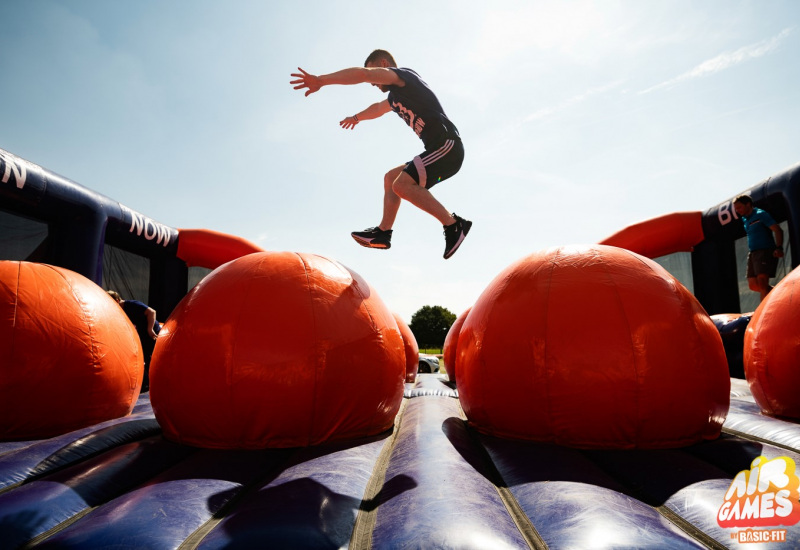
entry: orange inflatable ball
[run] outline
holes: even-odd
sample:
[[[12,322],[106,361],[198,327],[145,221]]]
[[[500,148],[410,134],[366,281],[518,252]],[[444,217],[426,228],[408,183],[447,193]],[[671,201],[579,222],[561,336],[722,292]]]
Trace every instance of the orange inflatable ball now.
[[[445,364],[445,368],[448,378],[452,382],[456,382],[457,351],[458,335],[465,320],[471,309],[471,307],[460,314],[451,326],[446,336],[443,347],[443,359]]]
[[[400,316],[393,312],[393,316],[396,322],[404,343],[406,367],[405,382],[413,384],[416,380],[419,367],[419,351],[418,344],[414,335],[410,328]]]
[[[718,436],[729,407],[730,380],[721,338],[711,319],[690,292],[655,262],[627,250],[601,245],[556,248],[534,254],[511,265],[492,281],[473,306],[459,333],[457,370],[459,397],[470,424],[483,433],[504,437],[549,442],[573,447],[619,449],[680,447]]]
[[[30,262],[0,261],[0,440],[46,438],[129,414],[138,397],[144,369],[141,345],[134,328],[121,308],[95,283],[77,273],[58,267]]]
[[[797,294],[800,290],[800,272],[796,268],[770,292],[756,310],[747,327],[744,339],[744,365],[745,375],[755,400],[765,414],[800,419],[800,298]]]
[[[359,275],[336,262],[320,256],[288,252],[265,252],[249,254],[217,268],[187,294],[164,325],[150,365],[151,400],[155,414],[167,437],[180,443],[209,448],[252,448],[304,446],[377,434],[391,427],[402,400],[407,365],[404,344],[395,319],[375,291]]]

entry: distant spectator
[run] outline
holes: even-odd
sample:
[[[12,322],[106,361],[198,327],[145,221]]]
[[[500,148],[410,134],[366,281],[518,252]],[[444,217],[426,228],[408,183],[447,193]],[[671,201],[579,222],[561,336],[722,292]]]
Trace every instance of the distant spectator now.
[[[749,250],[746,275],[750,290],[760,293],[760,300],[763,300],[772,288],[769,283],[769,279],[775,277],[779,257],[783,257],[783,231],[770,214],[763,210],[754,206],[751,198],[747,195],[741,195],[734,200],[734,209],[741,218],[746,231]]]
[[[141,392],[149,391],[149,367],[150,361],[154,348],[156,339],[161,327],[159,323],[156,319],[156,311],[147,305],[137,300],[123,300],[119,293],[112,290],[108,290],[108,294],[117,301],[133,324],[140,339],[144,354],[144,372]]]

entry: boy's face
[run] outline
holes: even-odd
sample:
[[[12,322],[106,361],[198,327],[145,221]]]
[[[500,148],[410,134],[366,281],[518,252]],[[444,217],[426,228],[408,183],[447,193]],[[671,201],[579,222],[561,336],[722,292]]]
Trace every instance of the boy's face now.
[[[366,68],[376,68],[387,67],[388,65],[384,60],[379,62],[371,62],[365,65]],[[388,87],[383,85],[375,84],[371,84],[379,89],[385,93],[389,91]]]

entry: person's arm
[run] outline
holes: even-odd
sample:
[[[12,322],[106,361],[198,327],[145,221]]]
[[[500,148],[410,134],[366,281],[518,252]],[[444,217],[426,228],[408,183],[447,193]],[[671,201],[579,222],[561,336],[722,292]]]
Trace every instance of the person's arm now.
[[[775,225],[770,226],[770,230],[773,232],[775,240],[776,248],[774,252],[774,256],[778,257],[782,257],[784,255],[782,247],[783,245],[783,232],[781,228],[778,224],[773,224]]]
[[[392,109],[387,99],[371,105],[362,111],[350,117],[347,117],[340,122],[340,126],[345,129],[353,129],[360,121],[367,120],[371,120],[379,117],[391,111]]]
[[[368,68],[355,67],[345,69],[324,75],[313,75],[298,67],[299,73],[292,73],[291,76],[297,78],[289,82],[297,89],[307,88],[306,96],[317,91],[323,86],[332,85],[353,85],[363,83],[382,85],[392,85],[403,86],[404,82],[395,72],[387,68],[380,67]]]
[[[156,321],[156,311],[152,308],[148,307],[146,311],[147,327],[148,333],[151,338],[155,340],[158,337],[154,330],[155,325]]]

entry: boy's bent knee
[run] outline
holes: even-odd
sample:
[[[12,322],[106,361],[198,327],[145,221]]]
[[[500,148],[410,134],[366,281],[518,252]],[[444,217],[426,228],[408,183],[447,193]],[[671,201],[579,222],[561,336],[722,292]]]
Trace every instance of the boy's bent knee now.
[[[404,173],[394,181],[392,185],[392,190],[399,196],[404,197],[408,196],[414,186],[418,187],[418,185],[411,177]]]
[[[384,186],[386,190],[392,189],[395,182],[402,173],[403,168],[402,166],[393,169],[387,172],[384,177]]]

